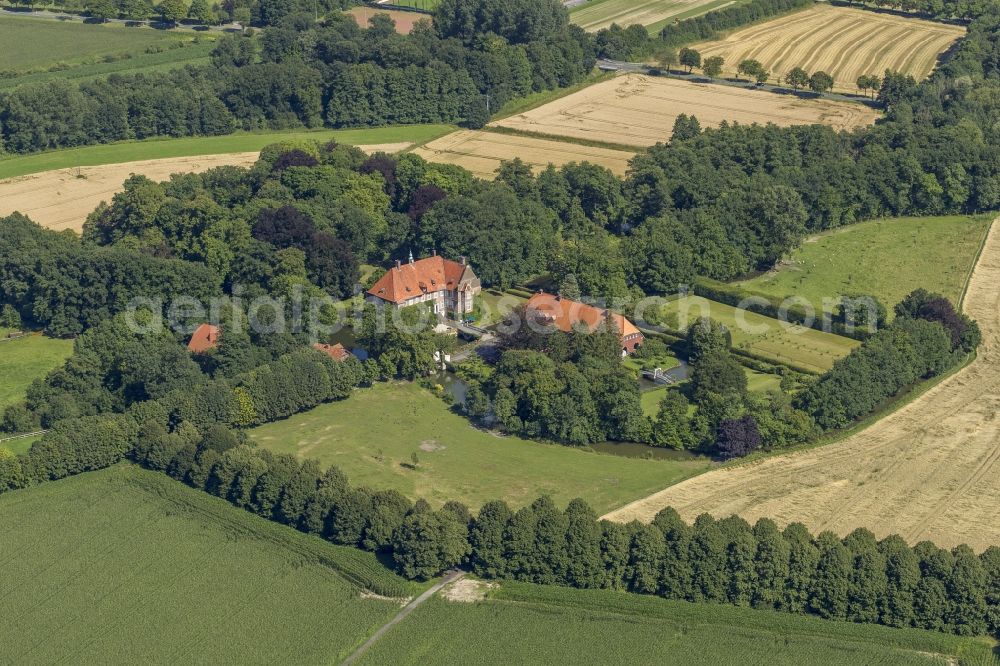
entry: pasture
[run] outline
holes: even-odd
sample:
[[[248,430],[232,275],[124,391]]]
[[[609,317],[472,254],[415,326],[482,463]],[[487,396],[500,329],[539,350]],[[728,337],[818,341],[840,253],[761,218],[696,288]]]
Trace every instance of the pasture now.
[[[590,32],[595,32],[616,23],[622,27],[635,24],[646,26],[652,34],[671,22],[695,16],[731,5],[736,4],[737,0],[638,0],[590,0],[571,8],[571,22]]]
[[[650,521],[661,508],[673,505],[687,521],[706,511],[720,517],[737,514],[751,521],[766,515],[782,525],[799,520],[815,533],[829,529],[842,536],[861,526],[882,537],[896,532],[912,545],[926,539],[945,549],[965,542],[978,551],[1000,542],[1000,485],[997,413],[1000,408],[1000,244],[1000,228],[992,228],[967,289],[963,309],[978,322],[984,337],[976,358],[969,366],[929,386],[918,386],[896,411],[837,441],[819,447],[721,468],[670,487],[605,517],[624,522],[636,519]]]
[[[192,41],[191,33],[176,33],[144,27],[126,27],[120,24],[93,25],[76,22],[63,22],[8,15],[0,15],[0,44],[4,45],[0,52],[0,71],[14,71],[23,72],[42,69],[61,63],[71,65],[98,61],[107,56],[117,56],[123,54],[138,55],[146,53],[147,49],[169,48],[180,41]]]
[[[703,127],[714,127],[724,121],[744,124],[769,123],[784,126],[804,124],[825,124],[838,129],[850,129],[870,125],[880,115],[874,109],[860,104],[823,99],[807,99],[760,90],[705,83],[697,83],[670,78],[629,74],[607,80],[528,111],[496,121],[491,125],[527,132],[621,145],[645,147],[669,140],[677,115],[684,114],[696,116]]]
[[[954,303],[958,303],[991,220],[990,216],[947,216],[919,218],[893,218],[862,223],[837,229],[808,239],[773,270],[755,278],[737,284],[748,291],[779,299],[794,296],[808,301],[818,313],[822,311],[824,299],[835,301],[843,294],[868,294],[876,297],[890,309],[913,290],[919,287],[944,294]]]
[[[412,594],[413,586],[385,570],[371,554],[336,546],[270,522],[156,473],[124,465],[0,496],[0,556],[5,572],[0,579],[0,642],[6,663],[332,663],[341,660],[400,609],[396,601],[362,597],[362,588],[347,579],[383,593]]]
[[[461,130],[437,139],[416,148],[412,152],[430,161],[461,166],[479,177],[492,179],[502,162],[520,158],[537,172],[552,164],[559,166],[572,162],[588,162],[608,168],[617,175],[623,176],[634,153],[621,150],[583,145],[541,138],[485,131]]]
[[[382,383],[356,392],[348,400],[322,405],[308,412],[251,430],[250,437],[258,446],[340,467],[354,483],[375,488],[395,488],[412,499],[423,498],[436,505],[455,498],[473,508],[499,497],[518,507],[548,493],[561,506],[580,496],[601,513],[710,467],[708,460],[650,461],[594,453],[561,445],[539,443],[508,436],[498,436],[472,427],[466,418],[450,411],[442,400],[429,391],[411,383]],[[418,456],[418,464],[413,466],[412,455]]]
[[[733,32],[722,39],[692,45],[703,57],[720,56],[725,59],[724,74],[735,77],[738,64],[745,59],[757,59],[771,74],[771,81],[782,79],[792,68],[801,67],[811,73],[822,69],[834,78],[834,90],[857,92],[855,82],[860,75],[881,75],[888,69],[923,79],[932,72],[940,55],[965,33],[965,28],[934,22],[819,3],[811,8]]]
[[[50,371],[60,366],[72,354],[73,341],[50,338],[39,334],[30,334],[18,339],[6,340],[7,330],[0,328],[0,412],[8,406],[23,400],[27,389],[34,380],[42,378]]]
[[[783,322],[769,317],[696,296],[687,296],[671,300],[661,307],[661,319],[667,327],[676,330],[684,330],[700,317],[707,317],[728,327],[731,332],[734,348],[745,350],[780,364],[784,364],[818,373],[827,371],[836,360],[845,356],[860,343],[853,339]]]
[[[359,663],[411,665],[468,663],[501,664],[654,664],[777,666],[878,664],[888,666],[944,665],[954,663],[996,664],[990,640],[963,638],[932,632],[827,621],[819,618],[709,604],[702,605],[605,590],[584,590],[504,581],[478,602],[448,601],[449,589],[429,601],[378,643]]]

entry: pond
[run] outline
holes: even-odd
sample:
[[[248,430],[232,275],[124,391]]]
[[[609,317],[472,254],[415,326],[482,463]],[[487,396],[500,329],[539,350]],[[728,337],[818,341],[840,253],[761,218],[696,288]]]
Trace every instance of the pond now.
[[[360,360],[365,360],[369,357],[366,350],[358,346],[357,339],[353,329],[349,326],[345,326],[329,337],[328,344],[341,344],[355,355]]]

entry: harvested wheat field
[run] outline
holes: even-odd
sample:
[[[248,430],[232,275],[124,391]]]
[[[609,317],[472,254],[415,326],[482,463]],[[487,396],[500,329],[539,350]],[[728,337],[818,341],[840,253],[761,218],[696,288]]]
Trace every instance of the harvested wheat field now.
[[[582,4],[578,5],[571,10],[571,22],[588,31],[595,32],[608,27],[614,22],[622,26],[635,25],[654,26],[663,24],[674,18],[686,18],[735,4],[735,0],[590,0]]]
[[[771,81],[782,79],[792,68],[801,67],[810,73],[821,70],[833,76],[835,90],[856,92],[855,82],[860,75],[882,75],[887,69],[912,75],[919,80],[929,75],[935,67],[938,56],[965,34],[965,28],[934,22],[855,9],[818,4],[812,8],[734,32],[724,39],[694,45],[704,58],[721,55],[725,61],[724,74],[735,77],[738,64],[745,59],[757,59],[771,74]]]
[[[195,173],[226,165],[250,166],[258,159],[259,151],[149,160],[48,171],[0,181],[0,217],[18,211],[44,227],[57,230],[71,229],[79,233],[88,214],[103,201],[110,201],[111,197],[122,190],[124,181],[132,174],[143,175],[155,181],[167,180],[171,174],[188,172]],[[357,146],[367,152],[377,151],[396,152],[409,147],[409,143]]]
[[[783,524],[799,520],[813,531],[828,530],[844,535],[858,527],[867,527],[881,537],[896,532],[912,544],[926,539],[946,548],[965,542],[978,550],[1000,541],[1000,396],[1000,224],[994,223],[969,284],[964,306],[967,313],[978,320],[984,335],[978,358],[965,369],[948,378],[896,412],[845,440],[806,451],[768,458],[752,463],[714,470],[616,510],[604,517],[617,521],[650,520],[662,507],[673,506],[689,521],[705,511],[717,516],[737,514],[751,521],[767,516]]]
[[[463,130],[441,137],[411,151],[429,161],[461,166],[481,178],[493,178],[502,161],[519,158],[537,171],[543,169],[550,163],[559,166],[572,162],[588,162],[606,167],[619,176],[624,174],[634,153],[626,151],[580,145],[553,140],[483,131]]]
[[[824,99],[807,99],[759,90],[635,74],[629,74],[605,81],[521,114],[503,119],[491,124],[541,134],[564,136],[616,144],[645,147],[669,140],[676,117],[682,113],[696,116],[703,126],[718,126],[723,120],[742,124],[771,123],[783,126],[820,123],[839,129],[851,129],[873,123],[880,113],[862,104]]]

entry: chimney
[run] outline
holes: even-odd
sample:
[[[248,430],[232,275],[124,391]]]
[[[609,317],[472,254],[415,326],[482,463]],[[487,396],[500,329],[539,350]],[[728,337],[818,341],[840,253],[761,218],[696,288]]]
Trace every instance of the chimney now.
[[[435,248],[433,249],[432,250],[432,256],[437,256],[436,248]]]
[[[397,259],[396,262],[396,269],[399,270],[401,269],[401,260]]]
[[[465,266],[467,263],[466,257],[461,255],[460,260],[461,265]]]

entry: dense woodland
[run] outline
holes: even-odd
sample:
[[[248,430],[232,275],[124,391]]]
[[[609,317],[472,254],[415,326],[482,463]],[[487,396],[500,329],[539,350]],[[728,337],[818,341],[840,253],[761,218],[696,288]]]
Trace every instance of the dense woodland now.
[[[507,100],[533,92],[571,85],[585,76],[595,64],[591,40],[581,29],[570,25],[564,9],[554,0],[542,2],[477,3],[482,16],[469,17],[450,3],[443,3],[433,20],[407,36],[398,35],[387,15],[376,15],[368,29],[361,29],[352,17],[334,10],[320,24],[314,20],[311,3],[308,14],[266,11],[268,28],[258,37],[230,35],[220,38],[209,65],[162,72],[112,75],[105,79],[77,83],[63,81],[26,85],[0,94],[0,155],[148,137],[228,134],[236,129],[338,127],[439,122],[481,127]]]

